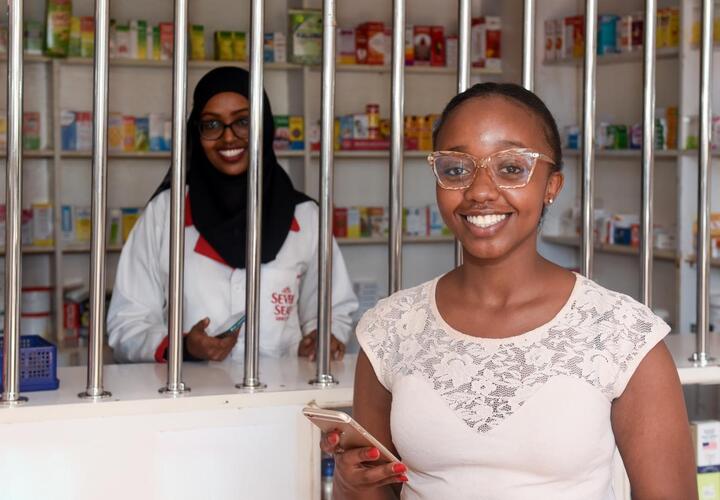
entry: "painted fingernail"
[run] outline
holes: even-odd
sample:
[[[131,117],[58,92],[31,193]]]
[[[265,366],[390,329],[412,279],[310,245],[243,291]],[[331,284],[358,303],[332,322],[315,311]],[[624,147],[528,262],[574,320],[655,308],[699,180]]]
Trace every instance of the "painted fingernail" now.
[[[398,476],[399,481],[403,482],[407,482],[408,481],[408,477],[404,475],[399,475],[401,476]]]
[[[397,464],[394,464],[392,469],[394,473],[399,474],[404,473],[408,470],[407,469],[405,465],[400,463],[395,463]]]
[[[377,448],[373,448],[368,452],[368,456],[369,458],[374,460],[379,458],[380,457],[380,453],[378,449]]]
[[[329,435],[328,439],[330,442],[330,444],[334,445],[338,443],[339,441],[339,436],[335,433],[333,433]]]

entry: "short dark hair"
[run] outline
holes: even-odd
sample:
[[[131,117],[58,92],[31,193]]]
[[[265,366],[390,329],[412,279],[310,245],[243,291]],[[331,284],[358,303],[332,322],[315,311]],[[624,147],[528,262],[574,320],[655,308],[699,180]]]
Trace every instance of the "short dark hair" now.
[[[475,98],[502,97],[513,101],[525,107],[535,114],[542,121],[545,138],[552,151],[555,165],[551,168],[555,171],[560,171],[562,163],[562,150],[560,136],[556,122],[552,114],[544,103],[537,95],[521,86],[513,83],[501,83],[487,82],[476,84],[452,98],[443,111],[433,130],[433,145],[436,144],[439,132],[451,113],[467,101]]]

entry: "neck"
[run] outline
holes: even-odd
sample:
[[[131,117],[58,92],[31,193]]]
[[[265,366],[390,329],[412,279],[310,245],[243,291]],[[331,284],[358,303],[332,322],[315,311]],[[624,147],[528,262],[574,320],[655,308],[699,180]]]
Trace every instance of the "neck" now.
[[[501,305],[525,300],[536,291],[529,284],[541,284],[544,272],[548,270],[548,262],[537,252],[535,232],[518,246],[506,255],[496,259],[485,259],[474,257],[465,251],[463,265],[457,269],[457,279],[465,295],[473,301],[479,301],[489,304]]]

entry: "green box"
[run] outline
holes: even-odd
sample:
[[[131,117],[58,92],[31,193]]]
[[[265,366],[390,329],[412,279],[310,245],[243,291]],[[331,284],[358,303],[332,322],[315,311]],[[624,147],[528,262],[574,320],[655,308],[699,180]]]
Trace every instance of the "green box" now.
[[[720,500],[720,472],[709,472],[705,473],[697,473],[698,495],[699,500]]]
[[[192,25],[190,28],[190,60],[206,60],[206,53],[204,31],[204,25]]]
[[[71,20],[70,35],[68,49],[68,57],[81,57],[81,25],[80,18],[72,15]]]
[[[233,33],[229,31],[215,31],[215,55],[217,60],[222,61],[231,61],[234,59],[233,44]]]
[[[289,9],[289,18],[290,34],[289,38],[290,50],[290,58],[291,62],[302,64],[319,65],[322,60],[322,36],[323,28],[321,11],[317,9]]]
[[[32,21],[25,21],[24,38],[24,49],[27,54],[34,55],[43,55],[43,43],[44,33],[43,35],[44,28],[42,22]]]
[[[66,57],[68,53],[72,12],[72,5],[71,0],[48,0],[47,7],[46,26],[45,51],[48,56],[59,57]]]

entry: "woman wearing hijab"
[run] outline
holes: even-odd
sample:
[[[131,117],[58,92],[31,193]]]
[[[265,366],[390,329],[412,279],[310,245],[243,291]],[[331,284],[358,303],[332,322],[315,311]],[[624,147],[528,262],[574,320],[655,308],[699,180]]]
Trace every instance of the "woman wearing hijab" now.
[[[235,357],[243,352],[244,342],[237,342],[241,328],[228,326],[243,316],[245,308],[247,186],[249,114],[249,72],[238,68],[222,67],[210,71],[198,83],[193,96],[193,107],[188,124],[188,160],[185,229],[183,344],[184,358],[221,361],[231,354]],[[277,357],[296,353],[314,358],[317,333],[318,207],[309,197],[295,190],[288,176],[278,163],[272,147],[274,134],[273,116],[268,98],[263,94],[263,163],[262,167],[263,217],[261,232],[260,354]],[[170,182],[168,174],[153,196],[122,250],[108,316],[109,343],[118,361],[165,361],[167,348],[167,309],[169,256]],[[334,242],[331,352],[336,360],[341,358],[351,333],[351,315],[358,306],[342,256]]]

